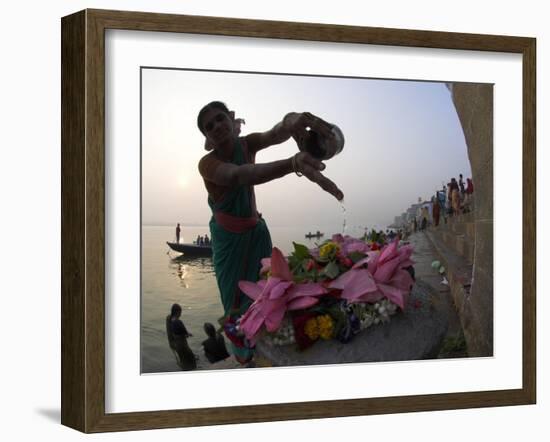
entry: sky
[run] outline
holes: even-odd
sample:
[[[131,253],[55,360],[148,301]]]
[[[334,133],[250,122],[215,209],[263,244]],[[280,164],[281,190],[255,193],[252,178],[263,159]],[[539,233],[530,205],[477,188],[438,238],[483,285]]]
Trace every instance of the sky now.
[[[471,170],[462,129],[448,89],[444,83],[332,77],[297,76],[273,74],[214,72],[144,68],[142,75],[142,223],[146,225],[206,225],[212,215],[207,203],[207,193],[197,167],[200,158],[207,153],[204,149],[204,138],[196,124],[196,117],[201,108],[210,101],[223,101],[237,117],[246,119],[241,134],[266,131],[282,120],[287,113],[308,111],[340,127],[345,137],[345,144],[341,153],[326,162],[324,174],[335,182],[345,195],[344,202],[347,226],[384,227],[419,199],[428,199],[452,177],[471,177]],[[307,231],[313,220],[322,220],[321,225],[342,225],[342,205],[333,197],[305,178],[293,174],[255,187],[258,209],[271,227],[304,227]],[[262,163],[291,157],[299,149],[291,138],[284,143],[270,147],[258,153],[256,163]]]

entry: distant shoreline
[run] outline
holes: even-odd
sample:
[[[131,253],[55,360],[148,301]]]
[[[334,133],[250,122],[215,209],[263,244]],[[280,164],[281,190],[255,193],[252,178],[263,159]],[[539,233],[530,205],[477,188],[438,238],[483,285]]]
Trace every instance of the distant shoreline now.
[[[268,225],[270,229],[289,229],[302,231],[304,234],[309,233],[314,233],[318,231],[323,233],[325,239],[331,237],[333,234],[342,233],[342,226],[301,226],[299,225],[289,226]],[[188,229],[198,229],[196,228],[204,229],[209,232],[209,224],[184,224],[180,223],[181,230]],[[174,229],[177,223],[172,224],[142,224],[142,228],[158,228],[158,227]],[[358,234],[358,232],[364,233],[364,229],[360,227],[351,227],[347,226],[345,234],[349,235]],[[377,227],[377,230],[386,230],[388,226]],[[371,226],[367,229],[370,231],[374,226]]]

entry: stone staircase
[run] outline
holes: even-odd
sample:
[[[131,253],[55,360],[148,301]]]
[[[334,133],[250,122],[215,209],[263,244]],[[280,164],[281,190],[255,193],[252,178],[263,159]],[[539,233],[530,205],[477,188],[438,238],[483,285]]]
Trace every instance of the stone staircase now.
[[[447,223],[441,222],[438,227],[433,226],[429,228],[429,232],[440,242],[446,246],[456,254],[464,259],[469,265],[473,264],[475,245],[475,231],[474,214],[471,212],[469,213],[447,218]]]
[[[466,315],[464,315],[465,301],[470,294],[472,283],[472,276],[475,247],[475,232],[474,213],[469,213],[447,218],[447,224],[442,218],[438,227],[432,226],[426,230],[426,234],[446,270],[445,275],[449,283],[452,299],[463,327]]]

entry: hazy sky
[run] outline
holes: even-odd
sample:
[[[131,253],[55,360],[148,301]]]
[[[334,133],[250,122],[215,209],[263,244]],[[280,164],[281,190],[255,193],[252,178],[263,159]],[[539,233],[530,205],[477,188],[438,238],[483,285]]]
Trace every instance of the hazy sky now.
[[[241,118],[246,120],[241,135],[269,129],[291,111],[309,111],[339,126],[343,131],[346,141],[343,151],[337,156],[327,161],[325,174],[335,182],[344,193],[348,226],[385,226],[420,198],[427,199],[446,182],[462,173],[464,178],[472,176],[463,134],[449,91],[444,83],[336,78],[152,69],[143,69],[142,75],[142,203],[144,224],[207,224],[211,216],[207,201],[207,193],[197,167],[200,158],[205,154],[203,137],[196,125],[196,117],[202,106],[213,100],[222,101]],[[257,206],[270,226],[304,226],[306,230],[316,229],[314,220],[322,220],[319,225],[341,225],[343,212],[338,201],[305,178],[293,174],[256,187]],[[257,155],[256,162],[261,163],[291,157],[298,149],[292,139],[282,144],[270,147]]]

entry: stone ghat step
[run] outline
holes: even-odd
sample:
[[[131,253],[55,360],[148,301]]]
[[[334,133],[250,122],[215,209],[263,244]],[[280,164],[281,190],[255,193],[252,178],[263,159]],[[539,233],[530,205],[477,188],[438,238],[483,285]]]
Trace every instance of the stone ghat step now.
[[[475,222],[474,213],[475,212],[468,212],[470,213],[461,214],[453,216],[448,218],[448,222],[451,223],[471,223]]]
[[[437,227],[432,225],[429,229],[432,231],[447,231],[452,232],[457,235],[464,235],[473,241],[475,240],[475,222],[450,222],[446,224],[441,222]]]
[[[458,235],[464,235],[470,239],[475,241],[475,222],[454,222],[449,224],[451,231]]]
[[[442,225],[450,224],[455,223],[462,223],[475,222],[474,212],[472,211],[473,212],[464,213],[457,215],[447,216],[446,220],[448,221],[445,224],[445,219],[443,215],[441,214],[440,216],[440,220],[439,224]]]
[[[451,231],[445,230],[438,230],[434,229],[429,231],[429,234],[440,242],[446,245],[451,251],[464,259],[468,264],[472,264],[473,262],[475,250],[475,240],[463,234],[457,234]]]
[[[475,221],[473,212],[468,213],[464,213],[460,215],[453,216],[447,217],[447,222],[442,218],[440,218],[438,227],[433,226],[434,229],[447,230],[451,230],[457,233],[465,234],[473,238],[475,234]]]
[[[349,343],[343,344],[336,340],[318,341],[305,351],[298,351],[295,345],[275,346],[265,339],[260,339],[256,346],[258,366],[296,366],[323,365],[345,363],[395,361],[402,361],[437,358],[449,325],[449,305],[446,297],[434,292],[430,286],[418,278],[410,296],[405,310],[391,317],[391,321],[386,324],[374,325],[356,335]]]
[[[446,270],[445,275],[447,278],[455,306],[461,318],[464,316],[461,314],[464,304],[464,300],[470,293],[472,281],[472,275],[473,265],[449,247],[443,242],[432,232],[427,232],[426,235],[431,242],[441,262],[445,266]]]

